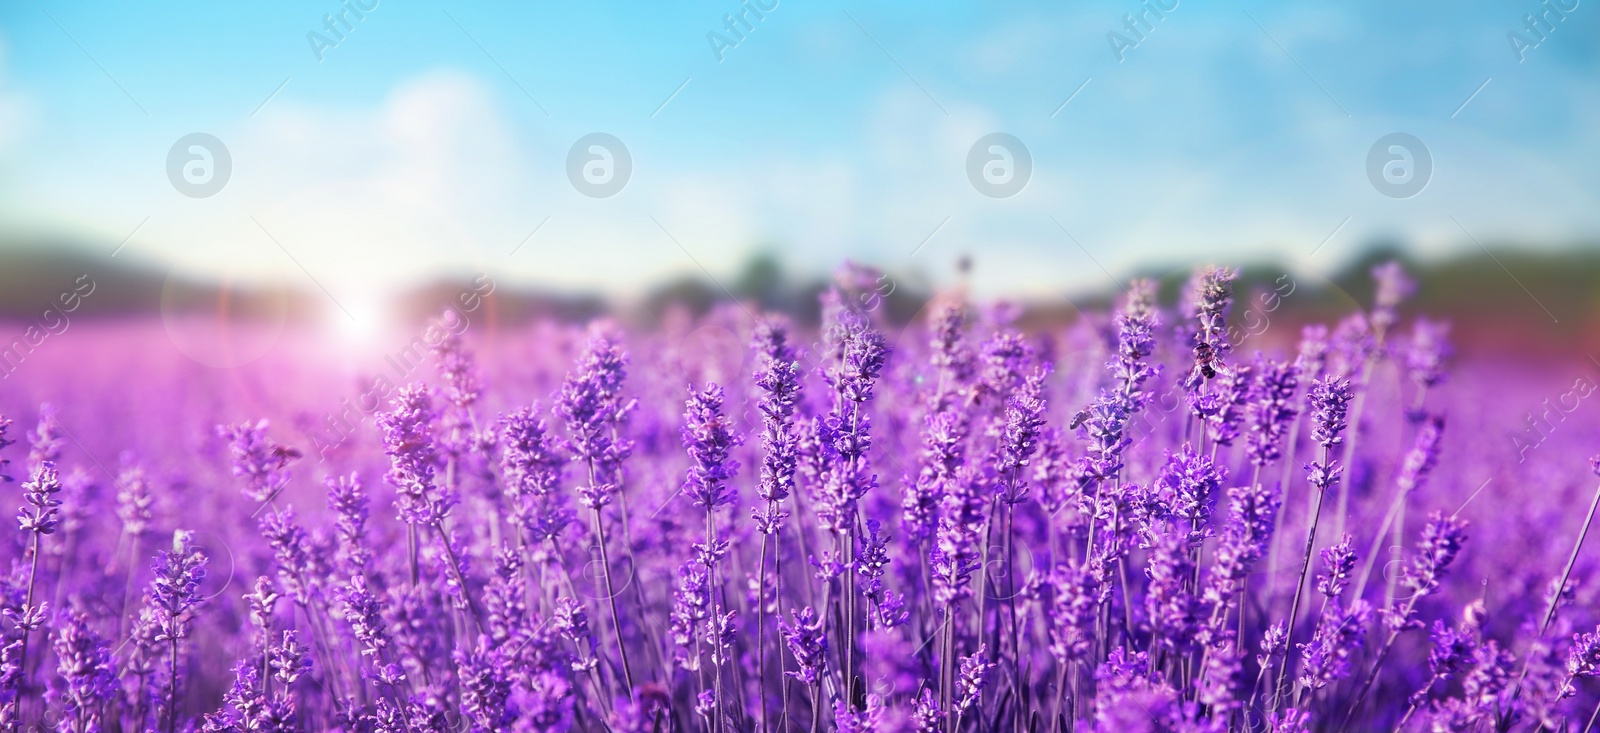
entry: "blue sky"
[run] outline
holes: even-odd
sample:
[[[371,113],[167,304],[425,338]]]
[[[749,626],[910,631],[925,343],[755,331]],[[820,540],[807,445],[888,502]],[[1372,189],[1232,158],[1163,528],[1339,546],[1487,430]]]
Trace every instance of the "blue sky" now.
[[[1137,2],[780,2],[740,38],[723,31],[732,0],[661,3],[380,2],[339,39],[323,29],[338,1],[114,4],[18,0],[0,8],[0,224],[10,233],[64,233],[184,273],[317,282],[353,301],[448,272],[626,295],[659,278],[702,272],[729,277],[752,250],[766,245],[795,267],[822,272],[844,257],[944,278],[958,253],[974,254],[980,291],[1034,295],[1099,285],[1137,265],[1275,256],[1302,270],[1329,272],[1376,237],[1400,238],[1426,257],[1488,243],[1574,243],[1600,234],[1600,8],[1581,2],[1519,58],[1507,39],[1539,5],[1529,1],[1411,2],[1177,3],[1141,37],[1123,29]],[[633,175],[620,195],[598,200],[579,194],[566,178],[567,149],[589,132],[614,134],[632,153]],[[195,200],[176,192],[165,171],[168,148],[191,131],[216,135],[230,150],[234,170],[220,194]],[[1434,161],[1429,185],[1413,198],[1388,198],[1369,181],[1365,160],[1375,140],[1394,131],[1417,136]],[[1010,198],[985,197],[967,179],[966,158],[975,140],[994,131],[1016,135],[1034,161],[1028,185]],[[737,44],[717,56],[707,35],[719,30]],[[307,33],[338,41],[317,59]],[[1107,34],[1133,42],[1118,59]]]

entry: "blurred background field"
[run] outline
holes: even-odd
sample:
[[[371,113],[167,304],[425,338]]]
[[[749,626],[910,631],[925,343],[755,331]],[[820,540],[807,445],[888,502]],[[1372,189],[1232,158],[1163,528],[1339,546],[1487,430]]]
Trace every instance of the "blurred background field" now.
[[[659,327],[670,313],[701,316],[719,302],[740,301],[815,326],[819,314],[818,296],[832,282],[829,274],[786,268],[780,250],[758,250],[720,279],[700,273],[653,281],[623,296],[497,280],[492,273],[441,277],[367,302],[359,314],[346,315],[342,301],[332,300],[303,279],[278,274],[261,281],[220,281],[130,257],[108,259],[100,252],[116,245],[0,241],[0,317],[17,337],[84,274],[92,279],[95,289],[68,318],[75,321],[100,322],[183,315],[224,323],[286,325],[314,331],[381,329],[402,342],[481,274],[494,286],[485,313],[495,327],[510,327],[544,317],[575,324],[603,315],[644,327]],[[1290,293],[1279,303],[1272,299],[1270,317],[1295,325],[1268,339],[1295,338],[1300,323],[1326,319],[1372,299],[1371,267],[1380,262],[1398,260],[1419,280],[1407,310],[1451,321],[1459,350],[1465,357],[1536,361],[1580,359],[1600,348],[1600,245],[1535,248],[1501,245],[1490,250],[1468,247],[1457,256],[1414,258],[1400,242],[1376,242],[1365,247],[1363,254],[1326,276],[1269,260],[1227,261],[1242,270],[1238,288],[1242,302],[1255,301],[1257,311],[1270,293]],[[1086,311],[1105,310],[1123,282],[1133,277],[1157,278],[1164,301],[1174,301],[1192,263],[1140,266],[1118,275],[1093,271],[1103,285],[1062,289],[1058,294],[1011,299],[1026,325],[1042,327],[1068,326]],[[902,326],[917,319],[930,299],[940,291],[963,289],[969,272],[989,269],[980,248],[937,267],[883,271],[873,302],[890,322]]]

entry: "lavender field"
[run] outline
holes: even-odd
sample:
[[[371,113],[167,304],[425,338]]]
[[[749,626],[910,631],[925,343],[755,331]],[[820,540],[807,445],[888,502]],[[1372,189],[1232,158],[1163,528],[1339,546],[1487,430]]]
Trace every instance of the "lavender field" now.
[[[524,2],[20,0],[0,3],[0,733],[1600,733],[1600,164],[1600,9],[1574,0],[1433,2],[1095,0]]]
[[[734,302],[653,329],[543,321],[489,335],[456,309],[424,326],[415,365],[346,382],[319,374],[306,349],[279,348],[247,369],[218,370],[142,348],[162,327],[92,323],[37,351],[5,395],[4,494],[21,507],[6,546],[0,722],[10,730],[119,731],[1588,731],[1600,699],[1594,548],[1586,548],[1600,449],[1579,409],[1594,389],[1585,367],[1455,357],[1448,325],[1406,307],[1413,284],[1397,264],[1375,268],[1375,298],[1335,321],[1248,331],[1231,269],[1201,268],[1175,302],[1160,302],[1154,282],[1131,281],[1113,308],[1060,327],[1021,329],[1018,308],[942,294],[907,325],[890,324],[859,268],[823,294],[820,329]],[[90,355],[128,354],[111,365]]]

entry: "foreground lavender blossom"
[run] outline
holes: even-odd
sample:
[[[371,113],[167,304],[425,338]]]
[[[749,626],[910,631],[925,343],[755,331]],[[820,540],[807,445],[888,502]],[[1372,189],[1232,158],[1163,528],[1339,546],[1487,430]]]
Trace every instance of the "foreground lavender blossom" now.
[[[157,698],[167,733],[171,733],[177,728],[180,715],[178,708],[181,681],[178,663],[181,642],[190,636],[194,620],[194,613],[201,600],[198,591],[199,583],[205,578],[207,558],[192,546],[190,535],[181,529],[173,534],[172,549],[161,554],[154,568],[155,578],[148,593],[147,602],[153,611],[154,627],[151,640],[157,644],[165,642],[170,651],[167,657],[168,663],[159,688],[165,692]]]
[[[0,417],[0,467],[20,511],[0,580],[0,725],[4,730],[419,733],[455,731],[1028,731],[1580,731],[1600,710],[1600,630],[1590,532],[1600,505],[1600,477],[1567,456],[1600,434],[1563,421],[1525,471],[1476,428],[1509,380],[1456,369],[1444,325],[1403,312],[1412,284],[1398,267],[1381,267],[1372,312],[1303,327],[1297,350],[1278,322],[1244,354],[1238,321],[1250,280],[1227,268],[1203,268],[1175,303],[1152,281],[1134,280],[1112,313],[1090,313],[1066,330],[1021,328],[1018,307],[967,302],[953,291],[904,329],[865,295],[882,277],[858,265],[823,300],[818,328],[728,303],[699,318],[663,313],[658,330],[538,323],[521,351],[441,322],[411,355],[437,362],[367,403],[375,416],[336,451],[319,452],[305,413],[284,383],[202,420],[184,411],[137,425],[142,453],[99,464],[100,434],[77,425],[78,402],[28,413],[23,447]],[[706,351],[697,340],[711,332],[734,346]]]

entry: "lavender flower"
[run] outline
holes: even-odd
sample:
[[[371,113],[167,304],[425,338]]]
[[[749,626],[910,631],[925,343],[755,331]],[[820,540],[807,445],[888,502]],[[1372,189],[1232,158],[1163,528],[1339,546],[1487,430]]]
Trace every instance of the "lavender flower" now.
[[[1404,363],[1412,380],[1421,390],[1436,387],[1446,382],[1445,362],[1453,356],[1453,349],[1449,341],[1450,325],[1446,322],[1436,321],[1425,318],[1418,318],[1413,325],[1412,335],[1404,353]]]
[[[1352,537],[1346,532],[1339,542],[1321,550],[1323,570],[1317,577],[1316,584],[1317,590],[1330,600],[1339,598],[1350,583],[1356,562],[1356,554],[1352,546]]]
[[[1197,701],[1211,708],[1214,717],[1224,717],[1243,706],[1237,695],[1244,684],[1242,654],[1230,631],[1221,637],[1209,650],[1204,667],[1195,682]]]
[[[1356,377],[1365,367],[1366,362],[1378,353],[1381,343],[1366,315],[1360,312],[1355,312],[1340,320],[1336,325],[1330,337],[1330,362],[1328,373]]]
[[[3,647],[0,647],[0,724],[14,731],[21,723],[22,713],[19,708],[22,701],[24,670],[24,634],[12,631],[5,636]],[[7,610],[14,610],[8,606]]]
[[[671,619],[670,636],[677,649],[678,659],[691,671],[700,669],[699,654],[691,652],[700,636],[701,626],[710,616],[710,575],[702,560],[697,558],[686,561],[680,567],[678,573],[678,585],[675,592]]]
[[[1218,445],[1231,446],[1240,434],[1244,422],[1247,405],[1252,398],[1254,367],[1248,364],[1237,364],[1219,373],[1216,381],[1216,391],[1207,397],[1212,397],[1206,410],[1207,433]]]
[[[260,529],[274,553],[279,574],[285,587],[302,607],[309,607],[318,591],[318,585],[307,533],[296,521],[296,516],[292,508],[282,512],[266,514],[262,519]]]
[[[921,695],[917,698],[912,716],[912,720],[916,733],[936,733],[939,729],[939,724],[943,717],[937,696],[931,688],[923,688]]]
[[[1212,431],[1236,429],[1236,418],[1218,419],[1234,398],[1231,389],[1220,394],[1203,389],[1209,379],[1218,372],[1217,366],[1231,350],[1232,344],[1226,333],[1226,317],[1232,302],[1232,283],[1237,277],[1237,272],[1231,269],[1208,266],[1197,271],[1189,283],[1184,304],[1185,315],[1195,320],[1197,328],[1188,339],[1194,351],[1195,365],[1183,382],[1190,412]]]
[[[1125,410],[1131,416],[1141,412],[1151,395],[1143,388],[1144,383],[1159,372],[1159,368],[1148,365],[1146,361],[1153,352],[1155,344],[1154,329],[1159,324],[1154,305],[1155,282],[1141,278],[1130,283],[1124,307],[1116,318],[1118,334],[1114,359],[1107,364]]]
[[[1279,505],[1279,499],[1261,484],[1229,489],[1231,509],[1230,520],[1216,551],[1216,561],[1211,571],[1211,582],[1204,591],[1204,599],[1215,606],[1226,605],[1240,592],[1252,565],[1267,553]]]
[[[1161,731],[1211,732],[1195,724],[1195,706],[1186,703],[1172,686],[1159,674],[1151,675],[1149,656],[1145,651],[1130,655],[1126,649],[1120,647],[1113,650],[1103,665],[1094,672],[1098,687],[1093,732],[1098,733],[1120,733],[1124,732],[1157,733]]]
[[[199,550],[193,547],[190,533],[179,529],[174,533],[171,551],[163,551],[153,568],[155,575],[148,594],[149,601],[156,612],[157,633],[155,641],[176,641],[187,638],[191,625],[191,612],[200,601],[198,590],[200,582],[205,578],[207,559]]]
[[[670,705],[670,700],[660,688],[648,688],[641,691],[636,700],[618,700],[616,707],[616,714],[613,729],[621,733],[655,733],[657,720]]]
[[[1308,484],[1320,491],[1325,491],[1339,483],[1342,476],[1343,467],[1338,465],[1335,460],[1326,465],[1317,461],[1313,461],[1305,466],[1308,476]]]
[[[1298,387],[1300,367],[1294,362],[1266,362],[1258,365],[1249,408],[1249,434],[1246,448],[1252,464],[1259,467],[1271,464],[1282,456],[1283,441],[1290,423],[1298,413],[1292,402]]]
[[[1288,642],[1288,632],[1286,627],[1281,621],[1274,623],[1266,629],[1262,636],[1259,646],[1261,652],[1256,658],[1259,666],[1264,669],[1268,667],[1274,659],[1281,657],[1287,652]]]
[[[235,682],[225,694],[223,709],[206,715],[201,730],[205,733],[241,733],[249,726],[257,728],[261,727],[267,703],[261,688],[262,679],[261,670],[248,661],[241,660],[234,665]]]
[[[29,568],[26,589],[19,605],[6,604],[3,615],[15,625],[0,655],[0,688],[5,696],[0,706],[0,723],[10,723],[14,732],[20,724],[21,713],[17,706],[26,692],[28,667],[28,646],[33,632],[43,625],[47,615],[47,603],[36,603],[36,588],[42,556],[42,538],[54,532],[59,522],[59,501],[53,497],[62,489],[53,460],[42,460],[35,462],[32,479],[22,486],[27,505],[19,509],[19,525],[28,538]]]
[[[105,707],[116,689],[115,662],[108,643],[91,627],[89,616],[81,612],[69,612],[58,624],[54,645],[61,685],[59,696],[62,706],[61,728],[79,733],[98,732],[101,728]]]
[[[1057,426],[1047,426],[1041,431],[1039,455],[1033,462],[1034,468],[1032,482],[1039,487],[1038,501],[1051,520],[1054,529],[1073,531],[1083,522],[1084,516],[1078,511],[1063,512],[1069,507],[1075,508],[1088,498],[1082,494],[1088,479],[1083,470],[1084,464],[1068,455],[1063,433]]]
[[[787,674],[806,685],[820,685],[826,661],[828,647],[822,621],[809,605],[793,612],[793,624],[779,622],[785,643],[795,660],[798,669]]]
[[[1313,461],[1305,466],[1310,484],[1319,491],[1325,491],[1339,482],[1343,468],[1330,455],[1333,448],[1343,442],[1342,432],[1347,428],[1347,411],[1349,403],[1354,397],[1348,381],[1329,375],[1312,384],[1310,397],[1313,411],[1313,438],[1323,449],[1324,461]]]
[[[383,432],[384,451],[391,461],[386,480],[397,489],[396,502],[401,520],[407,524],[408,561],[413,588],[420,582],[418,531],[423,527],[430,528],[444,554],[443,565],[446,572],[446,589],[459,608],[467,608],[481,629],[482,616],[469,588],[467,555],[457,549],[455,539],[445,530],[445,521],[459,498],[449,485],[439,486],[434,479],[439,460],[431,425],[435,415],[430,392],[425,387],[414,385],[400,390],[390,412],[380,414],[376,421]]]
[[[264,419],[254,423],[243,423],[231,426],[218,426],[218,434],[229,443],[233,475],[243,480],[245,494],[253,501],[259,504],[267,503],[279,494],[289,481],[288,464],[301,456],[297,450],[277,443],[266,435],[270,423]]]
[[[1390,632],[1377,653],[1372,669],[1357,694],[1352,710],[1359,707],[1378,676],[1383,664],[1401,631],[1422,626],[1414,617],[1418,602],[1435,591],[1445,571],[1458,553],[1465,538],[1465,523],[1434,511],[1425,527],[1418,554],[1403,582],[1412,592],[1409,598],[1397,602],[1397,608],[1384,609],[1384,618]]]
[[[858,583],[863,593],[874,606],[880,605],[887,599],[883,578],[890,566],[889,545],[890,535],[882,530],[881,523],[874,519],[868,519],[867,524],[867,534],[855,563],[859,572]]]
[[[574,702],[571,682],[560,674],[546,671],[535,674],[528,682],[514,686],[509,705],[518,711],[518,718],[510,729],[515,733],[528,733],[571,730]]]
[[[122,525],[123,532],[129,536],[136,539],[145,533],[153,518],[152,510],[154,499],[144,472],[136,467],[128,467],[120,473],[117,483],[117,515]]]
[[[1401,265],[1395,261],[1389,261],[1374,267],[1371,272],[1376,285],[1371,322],[1376,333],[1380,335],[1386,332],[1398,319],[1396,310],[1400,302],[1415,292],[1416,284],[1410,279]]]
[[[452,502],[449,497],[436,490],[434,478],[438,464],[438,457],[432,433],[431,423],[435,416],[431,392],[420,384],[400,389],[390,412],[378,414],[377,423],[382,432],[385,453],[390,459],[390,468],[385,478],[397,490],[396,503],[401,520],[412,525],[430,525],[442,522]]]
[[[597,662],[595,655],[597,648],[597,643],[590,626],[587,610],[582,602],[571,597],[563,596],[557,602],[552,622],[555,631],[575,643],[579,650],[579,658],[573,662],[573,671],[586,671]]]
[[[886,716],[882,695],[872,694],[867,696],[865,709],[858,711],[841,699],[835,703],[835,723],[838,733],[874,733],[884,729]]]
[[[1302,328],[1301,339],[1298,346],[1295,364],[1301,376],[1314,381],[1325,375],[1330,347],[1327,326],[1320,324],[1308,324]],[[1308,405],[1310,399],[1308,393]]]
[[[441,413],[442,429],[439,444],[446,456],[460,462],[472,446],[474,419],[472,409],[480,397],[481,387],[477,379],[472,358],[464,348],[458,326],[464,327],[457,312],[447,309],[433,326],[441,334],[430,349],[438,361],[438,370],[445,384],[443,392],[447,406]]]
[[[1444,426],[1443,418],[1435,416],[1422,419],[1412,448],[1406,455],[1398,482],[1400,492],[1408,493],[1421,486],[1437,464],[1441,434]]]
[[[1477,644],[1471,635],[1453,629],[1441,621],[1435,621],[1430,636],[1433,643],[1433,648],[1428,657],[1429,677],[1428,682],[1413,695],[1410,701],[1413,706],[1418,705],[1427,698],[1429,692],[1435,683],[1454,679],[1471,665],[1477,649]]]
[[[931,350],[930,363],[939,371],[938,383],[929,406],[930,414],[944,411],[949,405],[950,396],[973,377],[975,356],[965,342],[963,334],[965,326],[965,305],[959,301],[947,301],[937,306],[930,320],[932,324],[933,337],[929,345]]]
[[[392,687],[405,679],[398,666],[384,662],[384,653],[390,642],[381,611],[381,603],[370,584],[367,571],[372,554],[367,541],[368,499],[357,475],[352,474],[347,477],[330,478],[326,483],[329,494],[328,505],[336,512],[340,554],[343,560],[342,574],[343,582],[338,588],[336,596],[344,608],[334,611],[334,615],[347,623],[356,642],[364,671],[370,658],[372,676],[382,684]]]
[[[1197,321],[1196,343],[1206,343],[1218,357],[1226,356],[1231,345],[1226,337],[1226,319],[1233,300],[1232,284],[1238,277],[1237,269],[1207,266],[1197,271],[1189,286],[1186,314]]]
[[[840,363],[823,375],[836,392],[836,400],[823,426],[823,444],[830,466],[819,493],[817,512],[823,530],[833,532],[842,531],[854,515],[858,501],[877,486],[877,477],[870,472],[864,459],[872,444],[870,416],[865,412],[865,403],[874,398],[875,386],[888,355],[888,345],[883,335],[863,325],[846,326]]]
[[[103,486],[94,475],[82,466],[76,466],[62,478],[62,503],[59,530],[69,535],[68,544],[80,539],[77,536],[92,520],[97,521],[103,506],[101,494]]]
[[[763,427],[762,437],[763,453],[757,493],[766,504],[751,509],[751,515],[763,537],[755,588],[758,599],[756,605],[758,682],[764,689],[766,679],[767,625],[766,616],[770,610],[782,611],[777,602],[782,583],[781,562],[782,546],[778,533],[788,513],[781,504],[789,497],[795,485],[800,449],[794,416],[799,401],[801,370],[793,349],[788,343],[788,330],[782,322],[767,320],[757,324],[754,336],[754,347],[762,362],[761,369],[755,375],[756,386],[763,392],[759,405]],[[769,541],[777,546],[775,580],[771,585],[772,602],[768,602],[767,559]],[[767,699],[763,694],[761,707],[763,718],[767,717]]]
[[[515,718],[515,711],[507,705],[512,693],[512,682],[508,671],[487,652],[460,647],[456,650],[455,655],[461,681],[461,706],[471,725],[472,733],[487,733],[506,730]]]
[[[358,644],[361,657],[374,665],[376,679],[387,685],[393,686],[404,680],[406,675],[396,666],[387,664],[384,659],[385,652],[391,643],[386,621],[383,616],[381,603],[370,587],[365,576],[359,574],[351,577],[345,588],[342,600],[346,609],[344,619],[349,625]]]
[[[528,605],[524,595],[526,589],[522,554],[508,546],[503,546],[496,554],[494,575],[485,590],[486,629],[487,637],[484,644],[499,649],[515,636],[521,633],[528,616]]]
[[[1600,676],[1600,628],[1595,632],[1573,634],[1573,645],[1568,661],[1567,668],[1570,675],[1575,678],[1587,678]]]
[[[983,365],[980,382],[982,396],[1002,398],[1015,390],[1027,366],[1035,357],[1034,350],[1024,335],[1015,331],[1003,330],[996,333],[983,347],[981,358]]]
[[[369,502],[358,474],[352,473],[346,476],[328,477],[325,481],[328,507],[335,512],[337,519],[335,524],[340,555],[345,564],[345,573],[364,574],[372,556],[372,551],[367,545],[367,525],[369,518]]]
[[[960,659],[957,693],[954,704],[954,711],[958,717],[970,709],[978,702],[985,684],[987,674],[998,665],[986,660],[986,647],[980,643],[978,648],[971,654]]]
[[[1043,365],[1027,378],[1020,389],[1009,398],[1006,413],[1006,421],[1000,442],[1001,448],[995,467],[996,472],[1006,478],[1001,499],[1010,505],[1020,503],[1026,495],[1027,484],[1022,472],[1036,451],[1040,432],[1045,422],[1044,381],[1050,374],[1049,365]]]
[[[620,486],[622,461],[631,453],[632,443],[618,435],[636,402],[623,400],[620,391],[626,375],[627,356],[606,330],[597,328],[592,333],[575,371],[567,374],[553,411],[565,421],[569,433],[568,448],[574,460],[584,462],[589,468],[588,481],[578,489],[583,506],[593,509],[606,505]]]
[[[522,408],[501,420],[502,429],[500,466],[505,495],[513,521],[527,534],[527,539],[534,549],[534,556],[542,561],[548,559],[562,532],[575,519],[559,489],[565,457],[561,456],[544,420],[537,418],[539,408],[536,403],[532,408]]]
[[[1110,591],[1105,563],[1096,561],[1077,565],[1060,565],[1050,574],[1049,585],[1053,592],[1053,601],[1048,615],[1049,651],[1061,665],[1087,660],[1096,640],[1095,624],[1100,606],[1106,599]]]
[[[1369,606],[1363,601],[1356,600],[1346,609],[1336,600],[1330,600],[1320,618],[1311,642],[1297,645],[1306,662],[1299,676],[1299,684],[1311,690],[1319,690],[1331,683],[1348,677],[1352,671],[1352,659],[1363,643],[1366,629],[1371,614]]]
[[[1493,640],[1486,640],[1479,645],[1474,655],[1472,669],[1462,679],[1462,696],[1448,698],[1439,703],[1433,717],[1433,727],[1449,730],[1470,730],[1506,711],[1502,696],[1511,683],[1511,676],[1516,660]]]
[[[1417,599],[1431,594],[1437,589],[1448,568],[1458,554],[1466,538],[1466,522],[1436,511],[1430,515],[1418,546],[1418,554],[1404,580],[1405,587],[1414,592],[1407,606],[1414,606]]]
[[[929,554],[934,583],[934,597],[938,603],[947,607],[959,600],[971,596],[970,583],[972,574],[981,564],[979,528],[983,525],[986,503],[969,480],[957,480],[948,487],[941,501],[939,524],[934,545]]]
[[[291,629],[283,631],[280,643],[269,650],[269,664],[274,681],[284,688],[288,688],[310,669],[312,664],[307,655],[309,648],[298,643],[297,632]]]
[[[721,583],[715,583],[719,561],[727,551],[727,543],[721,539],[715,525],[714,516],[718,507],[734,501],[728,485],[737,471],[738,463],[729,454],[740,441],[733,433],[722,411],[723,395],[720,386],[710,384],[701,392],[691,392],[684,414],[683,441],[691,459],[682,490],[704,513],[704,540],[695,547],[700,562],[715,585],[709,596],[706,636],[710,639],[716,698],[713,705],[721,707],[724,643],[731,624],[731,613],[725,613],[719,601]]]
[[[764,452],[757,495],[768,502],[768,507],[751,510],[759,526],[765,534],[773,534],[785,515],[777,506],[788,497],[794,488],[798,461],[798,436],[794,426],[794,416],[800,394],[800,370],[793,351],[787,341],[787,329],[780,323],[766,321],[756,326],[755,347],[763,360],[762,369],[755,375],[756,385],[764,392],[759,407],[763,421],[762,443]]]
[[[723,389],[717,385],[709,383],[703,391],[692,392],[684,411],[683,441],[691,460],[683,485],[683,491],[695,504],[710,513],[720,506],[732,503],[733,498],[728,485],[738,470],[738,462],[730,457],[732,450],[742,442],[732,431],[727,418],[723,414]]]
[[[60,427],[57,421],[58,410],[50,403],[43,403],[39,410],[39,420],[34,430],[27,434],[30,442],[29,467],[36,467],[45,462],[56,463],[60,461],[62,448],[65,442],[59,431]]]
[[[832,381],[846,399],[859,404],[873,400],[875,386],[889,354],[889,346],[882,334],[870,329],[856,327],[844,341],[844,353],[841,368],[833,377]]]
[[[1312,721],[1309,712],[1290,707],[1280,712],[1270,713],[1268,717],[1268,733],[1313,733]]]
[[[160,629],[158,618],[159,612],[154,605],[147,602],[139,610],[135,618],[131,620],[128,644],[123,652],[124,686],[121,703],[135,712],[133,718],[142,724],[147,720],[146,714],[152,702],[158,705],[164,691],[156,681],[159,670],[166,666],[168,653],[156,639]]]
[[[59,474],[54,463],[48,460],[37,463],[31,480],[23,484],[22,488],[25,505],[19,509],[19,525],[23,532],[38,535],[48,535],[53,533],[59,524],[61,501],[55,497],[62,489]]]
[[[1353,398],[1353,392],[1347,380],[1328,375],[1312,384],[1310,394],[1313,416],[1313,439],[1326,450],[1343,443],[1342,434],[1347,426],[1347,415],[1349,403]]]
[[[161,701],[164,707],[167,733],[171,733],[176,728],[178,712],[179,678],[177,662],[181,641],[189,636],[192,628],[194,611],[201,601],[199,586],[205,575],[206,557],[191,544],[190,533],[178,529],[173,535],[172,550],[163,552],[154,566],[155,577],[148,592],[148,602],[154,613],[152,642],[169,642],[169,665],[163,685],[165,693]]]
[[[269,642],[268,636],[271,630],[276,604],[280,597],[269,578],[261,575],[256,581],[253,591],[245,596],[246,601],[249,606],[251,622],[261,634],[255,642],[264,648]]]
[[[1576,682],[1581,679],[1593,678],[1600,674],[1600,632],[1574,634],[1572,638],[1573,643],[1566,660],[1565,673],[1560,682],[1554,685],[1554,691],[1548,695],[1550,707],[1554,707],[1559,702],[1575,696],[1578,692]],[[1469,645],[1465,651],[1465,655],[1470,655],[1473,649]],[[1437,640],[1435,654],[1440,654]],[[1456,662],[1457,668],[1463,666],[1464,662]],[[1466,643],[1470,645],[1472,639],[1468,638]],[[1448,661],[1455,662],[1454,657]],[[1436,634],[1438,630],[1436,621]]]
[[[907,538],[920,546],[933,537],[938,521],[937,510],[945,495],[956,481],[965,459],[963,445],[969,425],[965,414],[960,412],[935,412],[926,417],[923,433],[919,472],[914,482],[904,494],[902,502],[903,516],[902,525]]]
[[[1085,466],[1096,481],[1108,481],[1118,475],[1124,466],[1123,453],[1131,442],[1126,433],[1129,417],[1126,407],[1112,393],[1102,392],[1097,401],[1084,411],[1081,435],[1089,445]]]
[[[1198,541],[1206,536],[1205,531],[1210,522],[1224,474],[1210,458],[1198,453],[1190,444],[1185,444],[1180,452],[1167,454],[1166,463],[1154,487],[1154,496],[1158,505],[1153,518],[1172,520],[1187,533],[1191,542]]]
[[[1146,574],[1150,580],[1144,603],[1152,634],[1161,646],[1182,654],[1192,649],[1201,623],[1201,610],[1197,599],[1189,589],[1195,573],[1187,538],[1180,534],[1162,534],[1155,537]]]

